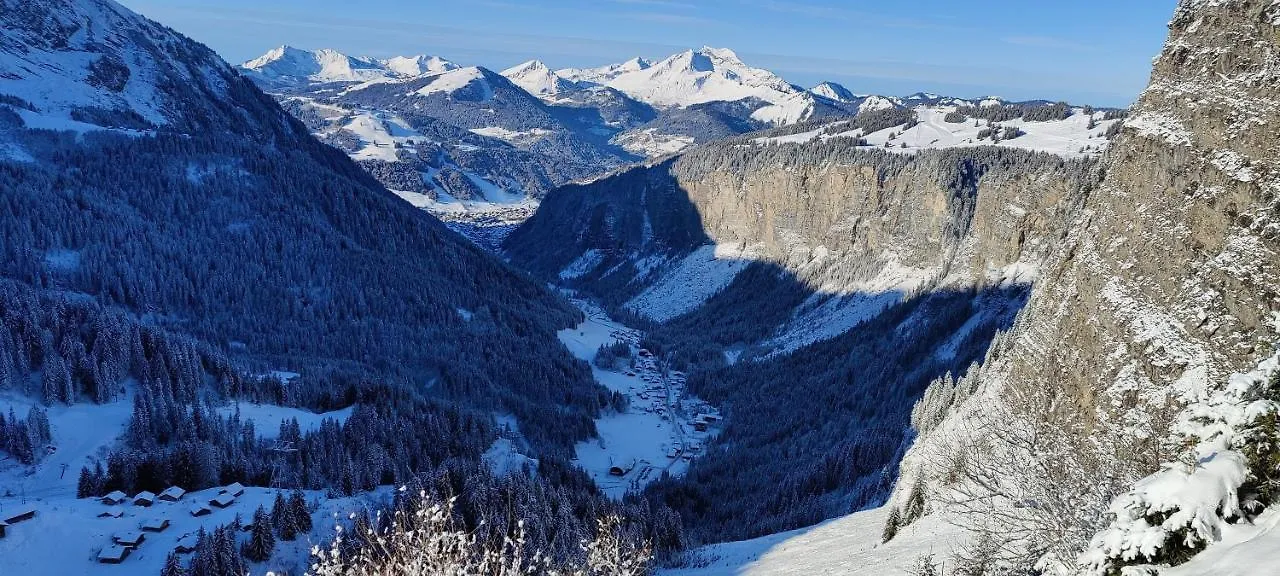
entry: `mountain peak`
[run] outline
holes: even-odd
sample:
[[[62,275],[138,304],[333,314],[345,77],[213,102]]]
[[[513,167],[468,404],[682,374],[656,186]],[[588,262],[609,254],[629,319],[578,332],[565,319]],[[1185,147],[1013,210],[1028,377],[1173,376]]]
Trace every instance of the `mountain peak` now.
[[[439,56],[421,54],[412,56],[397,56],[381,61],[382,65],[390,71],[399,75],[412,77],[430,73],[439,73],[457,69],[457,65]]]
[[[845,87],[837,83],[828,81],[824,81],[808,91],[812,94],[838,102],[845,103],[850,103],[862,97],[853,93]]]
[[[502,71],[501,75],[535,96],[550,96],[569,90],[575,87],[573,83],[561,77],[539,60],[534,59]]]

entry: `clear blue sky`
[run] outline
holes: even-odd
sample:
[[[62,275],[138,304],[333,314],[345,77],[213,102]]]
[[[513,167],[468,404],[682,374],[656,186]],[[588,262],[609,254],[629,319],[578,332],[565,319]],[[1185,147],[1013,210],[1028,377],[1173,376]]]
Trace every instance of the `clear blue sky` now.
[[[637,56],[659,58],[683,49],[705,45],[733,48],[749,64],[767,68],[804,87],[832,79],[857,92],[904,94],[922,90],[967,97],[994,94],[1013,99],[1047,98],[1102,105],[1127,106],[1146,84],[1152,57],[1158,53],[1176,0],[1078,0],[1074,2],[915,0],[465,0],[121,0],[125,5],[212,47],[228,60],[238,64],[282,43],[307,48],[333,48],[349,54],[381,57],[423,53],[435,54],[465,65],[481,65],[498,70],[535,57],[555,67],[600,65]]]

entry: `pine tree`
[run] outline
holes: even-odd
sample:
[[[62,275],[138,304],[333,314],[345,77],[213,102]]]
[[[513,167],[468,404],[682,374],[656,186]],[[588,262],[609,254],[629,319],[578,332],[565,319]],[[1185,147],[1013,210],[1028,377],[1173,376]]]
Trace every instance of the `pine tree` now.
[[[893,539],[897,533],[901,519],[897,506],[891,508],[888,516],[886,520],[882,535],[882,543],[886,543]]]
[[[244,557],[253,562],[262,562],[267,560],[274,550],[275,542],[270,518],[264,508],[260,506],[255,512],[253,518],[253,526],[250,538],[241,549]]]
[[[284,541],[291,541],[297,538],[297,524],[292,516],[292,512],[282,492],[277,492],[275,497],[270,515],[271,521],[274,526],[276,534]]]
[[[176,552],[172,551],[168,554],[160,576],[187,576],[187,571],[183,566]]]
[[[290,495],[289,504],[290,516],[298,533],[309,533],[312,529],[312,522],[311,515],[305,500],[305,497],[300,490],[296,490]]]
[[[77,484],[77,498],[85,498],[96,495],[94,489],[94,480],[88,466],[82,467]]]

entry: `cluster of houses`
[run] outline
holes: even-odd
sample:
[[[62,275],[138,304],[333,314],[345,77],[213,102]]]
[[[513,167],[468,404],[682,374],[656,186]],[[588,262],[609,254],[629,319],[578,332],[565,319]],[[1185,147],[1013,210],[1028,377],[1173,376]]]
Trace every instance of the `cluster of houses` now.
[[[138,529],[116,533],[112,537],[112,541],[99,552],[97,559],[100,563],[115,564],[122,563],[132,552],[139,548],[145,539],[146,533],[162,533],[170,527],[170,521],[165,518],[153,518],[142,523]],[[134,506],[150,507],[159,502],[177,503],[183,501],[187,494],[186,490],[176,486],[171,486],[158,494],[146,490],[131,497],[120,491],[114,491],[102,497],[100,501],[108,507],[97,516],[107,518],[121,518],[124,514],[124,506],[131,502]],[[239,482],[218,489],[218,493],[206,501],[195,502],[188,510],[194,518],[210,514],[213,507],[229,508],[246,489]],[[180,553],[193,551],[195,546],[194,535],[188,535],[179,541],[176,549]]]

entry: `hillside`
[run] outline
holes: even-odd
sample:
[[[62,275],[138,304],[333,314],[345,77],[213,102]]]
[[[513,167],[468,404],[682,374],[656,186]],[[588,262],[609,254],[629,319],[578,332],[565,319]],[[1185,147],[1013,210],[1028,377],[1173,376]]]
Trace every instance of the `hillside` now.
[[[82,295],[193,337],[247,361],[295,371],[340,369],[362,377],[415,382],[480,406],[517,413],[549,450],[590,434],[598,393],[584,366],[550,343],[555,330],[575,323],[577,311],[383,189],[345,155],[314,140],[306,129],[206,48],[104,0],[51,0],[6,4],[4,48],[0,140],[7,152],[0,178],[7,193],[1,201],[4,277],[37,287]],[[547,409],[551,386],[580,424],[570,433],[562,422],[540,434],[533,413]],[[65,128],[79,132],[52,132],[34,128]]]

